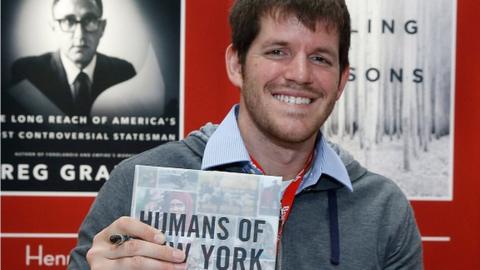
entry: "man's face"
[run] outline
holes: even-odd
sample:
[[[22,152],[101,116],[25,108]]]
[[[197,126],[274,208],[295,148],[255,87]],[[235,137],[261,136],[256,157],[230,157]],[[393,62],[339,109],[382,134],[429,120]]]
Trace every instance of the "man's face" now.
[[[308,140],[314,140],[318,131],[332,111],[336,101],[340,96],[348,77],[348,67],[341,71],[339,65],[339,40],[337,31],[333,28],[328,30],[325,24],[318,22],[314,33],[302,24],[293,16],[282,19],[274,19],[270,16],[265,16],[261,21],[261,30],[247,53],[245,63],[237,76],[229,74],[230,78],[234,84],[241,88],[239,120],[240,127],[247,129],[255,129],[275,141],[288,144],[304,142]],[[239,70],[238,66],[233,68]]]
[[[186,213],[186,207],[185,203],[177,199],[174,199],[170,201],[169,211],[173,213],[183,214]]]
[[[53,29],[58,38],[60,45],[60,49],[63,54],[79,67],[82,68],[89,64],[95,54],[100,40],[103,34],[105,26],[105,21],[101,21],[97,31],[88,31],[79,23],[74,24],[72,32],[67,32],[61,29],[59,24],[56,22],[53,23]],[[53,20],[66,19],[70,19],[75,21],[98,19],[100,18],[100,11],[94,0],[60,0],[53,8]]]

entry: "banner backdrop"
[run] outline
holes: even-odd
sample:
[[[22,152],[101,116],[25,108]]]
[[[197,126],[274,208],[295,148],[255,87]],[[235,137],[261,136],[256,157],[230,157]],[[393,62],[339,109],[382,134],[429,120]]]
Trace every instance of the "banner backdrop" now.
[[[412,198],[422,198],[412,202],[423,241],[425,269],[480,269],[478,253],[480,247],[479,182],[475,172],[478,166],[480,149],[478,141],[480,114],[480,79],[478,72],[480,36],[476,35],[480,2],[476,0],[440,1],[353,1],[347,1],[351,10],[354,27],[352,50],[352,76],[346,94],[363,93],[363,98],[356,98],[363,109],[360,120],[356,120],[352,126],[357,130],[353,138],[339,136],[341,129],[347,135],[347,127],[340,127],[339,123],[348,123],[346,113],[337,112],[338,122],[332,122],[325,133],[333,139],[340,139],[357,158],[367,157],[363,162],[374,169],[377,163],[394,163],[398,173],[392,176]],[[225,72],[224,53],[230,39],[227,18],[231,0],[213,1],[105,0],[104,16],[108,21],[98,49],[101,53],[131,62],[138,75],[144,62],[141,55],[149,53],[147,47],[137,47],[144,43],[140,32],[147,32],[165,85],[166,100],[172,100],[171,105],[180,107],[174,127],[180,137],[208,122],[218,123],[238,99],[239,93],[229,82]],[[6,172],[2,167],[1,222],[1,269],[66,269],[69,251],[76,245],[76,233],[95,196],[95,192],[86,192],[77,190],[96,190],[104,180],[65,181],[49,166],[54,161],[63,164],[77,163],[77,158],[66,157],[66,152],[129,153],[123,148],[138,145],[137,151],[162,142],[124,141],[90,142],[64,141],[62,150],[37,150],[44,142],[59,148],[60,143],[55,140],[19,140],[17,130],[35,131],[46,124],[30,123],[12,123],[11,115],[44,115],[35,113],[14,113],[10,104],[2,105],[2,131],[14,131],[14,137],[2,133],[2,163],[13,165]],[[56,51],[48,22],[50,12],[48,0],[1,1],[2,23],[2,103],[7,89],[12,64],[19,58]],[[443,124],[449,123],[448,132],[428,140],[428,152],[416,145],[417,158],[414,154],[413,134],[405,136],[388,128],[377,129],[378,118],[389,112],[384,104],[392,104],[391,100],[402,101],[398,97],[408,93],[410,104],[424,104],[424,109],[438,102],[425,103],[423,98],[412,98],[422,93],[437,101],[438,93],[426,93],[425,89],[441,89],[446,116],[435,110],[431,118],[441,117]],[[17,165],[18,163],[30,166],[45,163],[48,167],[48,180],[32,180],[33,171]],[[65,154],[64,158],[42,157],[17,157],[14,152],[57,152]],[[76,164],[99,165],[113,158],[88,157]],[[81,124],[50,124],[47,131],[71,128],[86,129]],[[411,171],[404,171],[404,159],[391,159],[392,154],[404,156],[404,149],[408,149]],[[150,132],[167,133],[164,126],[141,126],[130,124],[123,128],[152,128]],[[111,133],[119,127],[111,123],[97,126],[99,132]],[[183,17],[177,20],[173,11],[163,5],[180,7]],[[402,183],[403,174],[420,173],[415,180]],[[410,121],[409,127],[424,117],[420,109]],[[85,147],[95,145],[95,150],[73,149],[77,143],[84,143]],[[442,157],[442,166],[430,166],[437,154]],[[384,146],[397,152],[375,152],[378,146]],[[338,104],[340,112],[347,104],[353,99],[346,99]],[[359,147],[361,126],[363,126],[363,148]],[[438,182],[424,178],[431,174],[438,176]],[[63,188],[53,184],[52,178],[63,184]],[[430,88],[434,81],[442,87]],[[383,98],[375,98],[383,88]],[[34,150],[24,147],[23,143],[29,143]],[[357,46],[368,52],[355,52]],[[415,164],[425,165],[425,170],[417,168]],[[38,15],[45,18],[31,23]],[[68,189],[76,192],[52,191]],[[402,48],[411,42],[408,51]],[[418,142],[424,130],[420,134],[416,131]],[[181,92],[185,84],[185,99]],[[37,174],[41,175],[41,167],[37,167]],[[366,149],[372,150],[369,154],[362,153]],[[39,192],[40,188],[53,192]],[[392,127],[399,128],[398,121]],[[180,45],[174,42],[180,38]]]
[[[105,181],[116,164],[134,154],[166,142],[179,140],[182,125],[179,108],[180,92],[180,43],[181,1],[149,1],[103,0],[103,19],[106,25],[102,36],[99,31],[83,34],[87,37],[79,42],[78,33],[68,32],[61,28],[61,22],[52,16],[61,16],[61,6],[52,13],[51,1],[23,0],[19,1],[2,1],[2,106],[1,110],[2,138],[2,191],[97,191]],[[74,96],[74,90],[68,67],[73,65],[71,59],[95,50],[95,41],[99,42],[93,72],[90,81],[90,93],[93,100],[85,112],[75,110],[79,103]],[[81,52],[80,46],[88,48]]]

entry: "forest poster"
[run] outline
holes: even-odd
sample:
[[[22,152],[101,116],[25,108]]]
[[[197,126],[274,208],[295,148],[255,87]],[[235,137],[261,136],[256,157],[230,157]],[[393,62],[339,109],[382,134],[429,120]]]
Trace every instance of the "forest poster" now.
[[[350,55],[350,78],[342,98],[339,101],[332,116],[323,128],[323,133],[328,139],[341,144],[363,164],[374,172],[382,174],[394,180],[412,200],[451,200],[453,192],[452,166],[453,148],[453,110],[455,67],[456,13],[456,0],[407,0],[403,1],[387,0],[369,0],[363,1],[347,0],[352,19],[352,37]]]

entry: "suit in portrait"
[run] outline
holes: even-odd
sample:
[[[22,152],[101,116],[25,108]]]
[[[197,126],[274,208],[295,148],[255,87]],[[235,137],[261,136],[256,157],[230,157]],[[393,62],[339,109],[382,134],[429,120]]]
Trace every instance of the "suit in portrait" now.
[[[58,107],[61,111],[67,115],[71,115],[75,114],[74,107],[74,98],[68,82],[66,73],[60,58],[60,52],[56,51],[38,56],[27,57],[19,59],[12,64],[12,83],[15,84],[26,79],[34,86],[50,101]],[[97,60],[93,75],[93,80],[91,86],[91,101],[89,105],[90,109],[94,101],[105,89],[134,77],[136,72],[132,64],[124,60],[97,53]]]

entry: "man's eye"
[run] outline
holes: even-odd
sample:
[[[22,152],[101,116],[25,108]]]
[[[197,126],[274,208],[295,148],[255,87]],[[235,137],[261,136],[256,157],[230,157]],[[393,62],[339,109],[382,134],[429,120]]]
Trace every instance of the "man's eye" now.
[[[67,18],[68,19],[64,19],[64,23],[68,24],[69,25],[73,25],[77,22],[76,21],[75,19]]]
[[[319,63],[328,64],[330,63],[327,59],[321,56],[313,56],[311,57],[312,61]]]
[[[90,24],[93,20],[90,18],[85,18],[81,20],[82,22],[82,23],[86,24]]]
[[[270,56],[275,56],[273,57],[281,56],[285,55],[285,52],[282,50],[278,49],[275,49],[268,51],[266,54]]]

